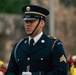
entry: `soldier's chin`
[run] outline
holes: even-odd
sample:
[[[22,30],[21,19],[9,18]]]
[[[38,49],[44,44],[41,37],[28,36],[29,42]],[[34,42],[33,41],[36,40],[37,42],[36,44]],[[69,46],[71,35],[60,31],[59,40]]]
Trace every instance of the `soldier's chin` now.
[[[32,33],[29,33],[25,35],[30,36],[31,36]]]

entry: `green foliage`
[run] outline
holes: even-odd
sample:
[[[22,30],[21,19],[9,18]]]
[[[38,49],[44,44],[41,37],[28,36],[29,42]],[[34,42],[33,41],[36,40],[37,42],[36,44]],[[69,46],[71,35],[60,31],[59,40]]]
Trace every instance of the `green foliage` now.
[[[0,0],[0,13],[16,13],[21,14],[23,12],[21,11],[23,6],[30,3],[30,0]]]

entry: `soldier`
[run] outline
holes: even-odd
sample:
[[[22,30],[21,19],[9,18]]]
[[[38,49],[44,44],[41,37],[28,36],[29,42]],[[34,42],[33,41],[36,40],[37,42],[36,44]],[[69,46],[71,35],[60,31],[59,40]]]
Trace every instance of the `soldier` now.
[[[73,65],[75,61],[72,57],[71,55],[69,60],[67,60],[67,62],[69,67],[69,71],[72,65]]]
[[[34,5],[25,5],[22,9],[22,10],[24,14],[24,19],[23,17],[24,22],[24,26],[26,33],[28,37],[24,38],[17,43],[16,44],[13,49],[9,63],[8,68],[5,75],[67,75],[68,71],[68,67],[66,59],[66,57],[63,46],[62,42],[58,39],[50,36],[49,38],[43,31],[43,28],[45,24],[47,15],[49,15],[49,11],[46,9],[42,7]]]

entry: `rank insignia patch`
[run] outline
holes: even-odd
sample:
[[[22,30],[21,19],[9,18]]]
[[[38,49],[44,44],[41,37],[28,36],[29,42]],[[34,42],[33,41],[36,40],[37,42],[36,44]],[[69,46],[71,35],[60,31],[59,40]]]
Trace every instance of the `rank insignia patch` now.
[[[64,55],[63,54],[60,58],[60,62],[64,61],[66,64],[66,59]]]

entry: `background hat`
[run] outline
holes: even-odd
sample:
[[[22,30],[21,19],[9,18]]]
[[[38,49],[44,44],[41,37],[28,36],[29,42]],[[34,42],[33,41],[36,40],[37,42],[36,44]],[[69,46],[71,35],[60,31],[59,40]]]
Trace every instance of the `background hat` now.
[[[23,7],[22,10],[25,15],[23,20],[35,20],[40,18],[43,19],[49,14],[49,11],[46,9],[42,7],[34,5],[27,5]]]

